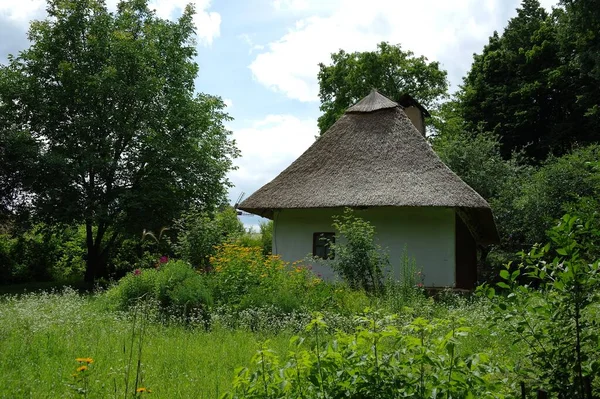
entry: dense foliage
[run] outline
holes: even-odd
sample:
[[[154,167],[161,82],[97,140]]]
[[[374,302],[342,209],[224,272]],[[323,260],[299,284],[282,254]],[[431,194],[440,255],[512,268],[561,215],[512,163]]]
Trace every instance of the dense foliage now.
[[[215,252],[216,247],[226,242],[233,242],[240,238],[244,233],[244,226],[238,218],[235,209],[228,207],[214,214],[211,214],[205,211],[194,209],[185,212],[182,218],[176,222],[177,236],[177,240],[175,244],[175,253],[182,259],[188,262],[196,268],[206,269],[209,265],[209,259]]]
[[[196,54],[194,43],[193,8],[188,7],[176,23],[159,19],[143,0],[121,1],[114,13],[108,12],[103,0],[49,0],[47,9],[48,18],[31,24],[29,35],[31,46],[0,68],[0,124],[4,152],[12,156],[3,157],[2,203],[28,195],[35,215],[50,223],[84,223],[86,230],[86,281],[108,276],[108,260],[115,245],[127,234],[137,234],[144,228],[155,229],[169,224],[191,205],[209,209],[223,201],[227,186],[226,173],[231,167],[231,160],[237,153],[223,124],[229,118],[219,97],[194,93],[194,80],[199,69],[193,58]],[[13,192],[4,194],[8,186]]]
[[[490,131],[500,137],[501,151],[504,158],[510,158],[512,151],[524,149],[533,160],[542,161],[548,154],[563,155],[575,146],[598,141],[598,130],[600,118],[597,90],[590,89],[600,84],[597,31],[592,31],[600,22],[597,6],[585,1],[565,1],[566,9],[560,8],[548,13],[537,0],[524,0],[517,12],[517,16],[511,19],[502,34],[494,33],[480,55],[475,55],[474,63],[464,80],[464,84],[459,94],[461,112],[471,132]]]
[[[364,290],[369,293],[380,294],[383,290],[383,274],[389,265],[389,260],[387,254],[375,241],[375,227],[367,221],[354,215],[351,209],[346,209],[344,214],[333,218],[333,226],[338,235],[338,242],[329,244],[335,256],[328,263],[351,288]]]
[[[496,312],[495,321],[502,320],[517,340],[526,343],[528,355],[520,366],[522,379],[541,381],[560,398],[588,398],[591,388],[591,381],[600,374],[600,365],[597,354],[598,348],[598,308],[600,284],[600,264],[597,247],[600,242],[600,226],[594,221],[566,214],[559,223],[548,232],[552,241],[544,246],[535,245],[528,253],[521,252],[522,260],[517,268],[508,263],[500,273],[502,281],[498,283],[498,288],[509,291],[507,296],[496,295],[494,288],[483,286],[478,289],[495,300]]]

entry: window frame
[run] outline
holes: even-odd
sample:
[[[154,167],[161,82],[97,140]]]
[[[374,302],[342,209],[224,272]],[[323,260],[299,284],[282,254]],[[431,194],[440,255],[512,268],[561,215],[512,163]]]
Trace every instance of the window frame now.
[[[335,259],[335,254],[331,247],[330,248],[330,243],[335,244],[335,232],[313,232],[312,247],[312,251],[313,257],[318,258],[325,260],[331,260]],[[317,254],[317,248],[323,248],[325,252],[325,258]],[[325,244],[320,244],[319,241],[325,241]]]

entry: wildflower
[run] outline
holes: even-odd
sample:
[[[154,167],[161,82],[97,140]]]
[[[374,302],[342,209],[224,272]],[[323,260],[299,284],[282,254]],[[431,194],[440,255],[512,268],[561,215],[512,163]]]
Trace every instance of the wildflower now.
[[[417,286],[418,288],[422,288],[423,286],[423,284],[422,283],[418,283]]]
[[[160,264],[163,264],[168,262],[169,260],[168,256],[161,256],[159,260]]]
[[[151,393],[151,390],[144,387],[139,387],[141,388],[137,388],[136,391],[138,393]]]
[[[135,269],[133,273],[133,274],[137,276],[141,274],[141,269],[137,268],[139,269]]]
[[[88,370],[88,366],[84,365],[81,366],[77,368],[77,372],[83,372],[87,370]]]
[[[90,364],[94,362],[95,361],[91,358],[87,357],[88,358],[76,358],[76,361],[79,363],[83,363]]]

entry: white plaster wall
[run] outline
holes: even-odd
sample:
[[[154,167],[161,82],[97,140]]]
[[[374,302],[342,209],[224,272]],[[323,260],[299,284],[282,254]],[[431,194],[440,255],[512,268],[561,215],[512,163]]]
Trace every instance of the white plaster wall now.
[[[411,208],[383,207],[355,211],[355,214],[372,223],[376,230],[376,241],[389,252],[392,272],[395,278],[399,277],[402,254],[405,246],[409,256],[415,258],[417,266],[423,273],[425,286],[432,287],[453,286],[455,281],[455,210],[450,208]],[[287,209],[276,212],[274,219],[273,252],[280,255],[284,260],[291,262],[303,259],[312,254],[312,241],[314,232],[333,232],[332,223],[332,215],[344,213],[342,209]],[[313,265],[314,271],[329,279],[335,279],[333,271],[327,266]]]

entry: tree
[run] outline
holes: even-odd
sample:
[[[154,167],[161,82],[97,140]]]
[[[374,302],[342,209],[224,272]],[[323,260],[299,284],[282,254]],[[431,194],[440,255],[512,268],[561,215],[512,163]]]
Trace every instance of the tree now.
[[[474,62],[466,77],[460,94],[462,114],[470,130],[475,132],[486,131],[496,134],[500,138],[502,155],[507,160],[513,152],[524,149],[533,161],[541,161],[549,154],[561,155],[569,151],[574,143],[584,144],[593,140],[588,131],[581,126],[581,114],[577,108],[577,87],[571,84],[571,76],[577,72],[561,53],[556,19],[561,10],[550,16],[537,0],[523,0],[517,16],[510,20],[502,35],[494,33],[480,55],[474,55]]]
[[[523,243],[527,247],[537,243],[545,242],[547,238],[546,233],[567,210],[574,214],[582,214],[586,201],[581,200],[599,198],[600,192],[600,145],[592,145],[577,149],[561,157],[550,157],[536,170],[523,178],[518,186],[518,193],[511,191],[501,196],[503,201],[509,204],[503,210],[498,212],[496,216],[502,219],[504,228],[514,236],[514,240]]]
[[[507,161],[502,158],[500,151],[500,144],[497,137],[491,133],[475,134],[467,130],[467,126],[459,111],[457,101],[453,100],[442,104],[432,119],[432,124],[436,133],[430,139],[433,149],[445,164],[463,180],[483,197],[488,200],[497,196],[507,182],[518,173],[520,166],[516,157]]]
[[[561,51],[565,62],[568,62],[576,73],[570,76],[569,84],[578,88],[576,101],[583,128],[595,135],[595,141],[599,141],[600,117],[600,93],[597,89],[600,83],[600,8],[596,0],[562,0],[561,4],[565,6],[565,12],[560,12],[559,25],[559,37],[561,44]]]
[[[446,71],[442,70],[438,62],[430,62],[424,57],[415,57],[412,51],[403,51],[399,45],[393,45],[383,42],[377,45],[377,51],[347,53],[342,50],[331,55],[332,65],[319,64],[318,78],[320,89],[321,110],[324,114],[317,120],[321,135],[344,113],[347,108],[368,94],[374,87],[392,99],[399,99],[401,95],[408,93],[427,108],[433,106],[436,101],[442,99],[446,93],[448,88]]]
[[[49,0],[47,20],[32,22],[29,33],[31,46],[0,68],[0,112],[17,131],[27,132],[40,147],[36,169],[37,178],[31,183],[35,215],[52,223],[84,223],[86,227],[87,264],[85,278],[87,282],[107,274],[106,261],[114,244],[127,231],[155,230],[168,224],[191,206],[209,209],[224,201],[227,184],[226,175],[237,152],[222,123],[229,119],[220,98],[204,94],[194,95],[194,79],[199,69],[193,59],[196,54],[193,38],[192,7],[188,6],[176,23],[160,19],[148,8],[147,0],[121,0],[115,13],[108,12],[103,0]]]
[[[31,181],[36,159],[38,148],[37,144],[27,132],[14,131],[11,127],[0,127],[0,225],[13,219],[15,213],[26,204],[27,200],[26,195],[28,187]]]

